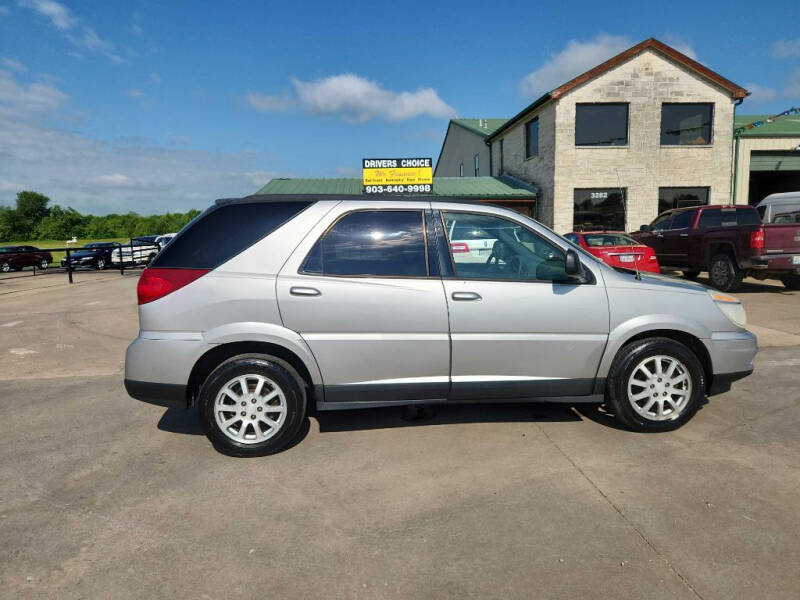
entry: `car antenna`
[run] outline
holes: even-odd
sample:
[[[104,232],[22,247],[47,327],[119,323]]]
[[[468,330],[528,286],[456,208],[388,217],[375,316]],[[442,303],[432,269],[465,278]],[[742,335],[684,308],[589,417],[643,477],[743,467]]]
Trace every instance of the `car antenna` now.
[[[624,222],[627,224],[627,198],[623,191],[618,168],[614,168],[617,176],[618,188],[622,201]],[[642,279],[638,266],[638,261],[633,247],[631,244],[631,256],[632,254],[635,270],[635,277],[638,281]]]

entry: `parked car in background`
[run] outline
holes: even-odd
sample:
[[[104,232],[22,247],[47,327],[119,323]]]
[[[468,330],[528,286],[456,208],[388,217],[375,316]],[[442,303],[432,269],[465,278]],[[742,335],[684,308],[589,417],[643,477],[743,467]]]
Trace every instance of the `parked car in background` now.
[[[70,252],[70,264],[72,268],[83,267],[90,267],[101,271],[111,264],[111,255],[113,250],[120,247],[120,243],[116,242],[93,242],[85,244],[82,248]],[[61,267],[67,267],[67,259],[65,255],[61,260]]]
[[[732,381],[750,374],[757,349],[756,337],[746,330],[746,314],[738,299],[694,283],[647,273],[640,275],[614,269],[533,220],[509,209],[473,202],[409,196],[376,200],[358,195],[342,199],[323,196],[259,196],[217,202],[177,236],[143,272],[137,287],[140,333],[127,349],[124,384],[131,397],[177,409],[196,406],[204,432],[219,450],[242,457],[276,453],[294,441],[312,402],[319,411],[432,403],[500,403],[509,401],[606,402],[618,422],[637,431],[672,431],[690,419],[707,396],[729,389]],[[455,250],[446,224],[453,221],[472,233],[469,241],[488,242],[493,260],[478,261]]]
[[[583,248],[609,265],[615,267],[657,273],[661,272],[654,249],[639,242],[623,232],[597,231],[570,232],[563,237]]]
[[[761,217],[762,223],[767,224],[775,223],[779,224],[794,223],[800,223],[800,191],[796,192],[770,194],[755,206]]]
[[[127,265],[142,265],[147,264],[158,254],[160,248],[156,241],[159,236],[152,235],[133,238],[126,244],[122,244],[119,248],[114,249],[111,255],[112,263],[118,264],[121,262]]]
[[[52,262],[52,254],[46,250],[41,250],[33,246],[26,246],[8,246],[0,247],[0,271],[5,272],[18,271],[28,266],[33,266],[40,269],[46,269]]]
[[[720,290],[731,291],[737,289],[746,275],[759,279],[775,278],[781,280],[788,289],[800,289],[800,223],[762,223],[756,207],[747,205],[716,205],[675,209],[662,213],[649,225],[643,225],[640,231],[631,235],[637,240],[654,248],[661,267],[681,270],[686,277],[692,279],[702,271],[708,271],[711,284]]]
[[[177,234],[173,233],[164,234],[159,236],[155,238],[155,244],[158,245],[159,249],[163,249],[173,238]]]

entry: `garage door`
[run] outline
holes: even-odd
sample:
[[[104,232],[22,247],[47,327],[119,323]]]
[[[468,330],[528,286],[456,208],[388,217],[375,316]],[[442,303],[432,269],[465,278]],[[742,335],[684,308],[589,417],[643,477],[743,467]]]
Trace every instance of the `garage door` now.
[[[800,171],[800,151],[777,152],[767,151],[751,151],[750,171]]]

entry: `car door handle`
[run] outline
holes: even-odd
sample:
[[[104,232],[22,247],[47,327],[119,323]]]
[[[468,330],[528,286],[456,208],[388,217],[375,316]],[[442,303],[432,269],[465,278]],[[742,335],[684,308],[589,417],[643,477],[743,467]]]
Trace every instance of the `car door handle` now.
[[[322,294],[318,289],[310,287],[304,287],[292,286],[289,291],[291,295],[298,296],[319,296]]]
[[[688,237],[689,234],[687,233],[682,233],[678,235],[680,235],[680,237]]]
[[[478,293],[465,291],[458,291],[456,292],[452,292],[451,297],[454,301],[475,301],[483,299]]]

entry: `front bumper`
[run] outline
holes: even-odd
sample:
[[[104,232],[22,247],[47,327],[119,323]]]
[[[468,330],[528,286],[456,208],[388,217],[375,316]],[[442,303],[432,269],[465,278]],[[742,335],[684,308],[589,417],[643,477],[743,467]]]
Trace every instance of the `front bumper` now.
[[[725,392],[730,389],[732,382],[747,376],[753,372],[755,356],[758,350],[757,339],[755,335],[747,330],[737,332],[723,332],[713,333],[711,339],[705,342],[710,355],[713,371],[708,395],[713,395]]]

